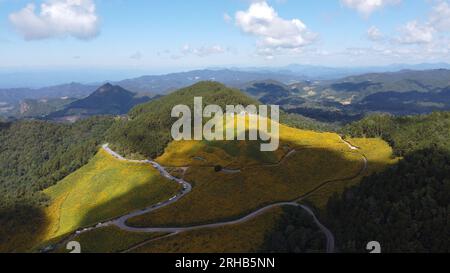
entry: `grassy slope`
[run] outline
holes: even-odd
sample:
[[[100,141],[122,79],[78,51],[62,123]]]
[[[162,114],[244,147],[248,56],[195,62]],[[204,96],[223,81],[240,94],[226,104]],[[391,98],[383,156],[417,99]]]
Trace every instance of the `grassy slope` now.
[[[367,170],[360,177],[342,182],[330,184],[326,186],[307,198],[307,201],[311,202],[316,208],[324,209],[329,198],[334,194],[341,194],[345,188],[358,184],[364,176],[366,176],[376,172],[379,172],[385,169],[389,166],[398,163],[398,158],[393,157],[393,152],[391,147],[387,143],[380,139],[372,138],[368,139],[358,138],[346,140],[353,145],[360,148],[361,153],[367,158],[368,162]]]
[[[192,231],[179,234],[166,238],[160,240],[156,240],[134,250],[134,252],[143,253],[206,253],[247,253],[260,251],[264,244],[265,239],[268,235],[276,226],[283,212],[281,208],[274,208],[266,213],[258,216],[245,223],[211,229],[205,229]]]
[[[337,134],[305,131],[282,126],[280,150],[272,153],[260,153],[258,142],[172,142],[158,159],[162,165],[180,167],[191,166],[183,176],[194,185],[193,191],[178,202],[160,210],[130,220],[131,224],[138,226],[188,225],[229,219],[239,217],[267,204],[279,201],[291,200],[307,193],[325,181],[337,179],[344,179],[356,175],[362,168],[362,152],[369,160],[369,172],[380,169],[391,162],[391,151],[386,143],[378,139],[356,140],[354,144],[361,147],[361,152],[350,151],[347,145],[341,142]],[[220,252],[244,252],[257,250],[277,221],[280,212],[276,208],[274,212],[266,213],[244,224],[216,229],[193,231],[153,242],[138,251],[187,252],[203,251]],[[76,198],[70,203],[66,204],[65,190],[61,189],[58,194],[54,194],[53,217],[58,217],[59,205],[66,216],[61,217],[62,226],[53,234],[62,234],[61,230],[81,223],[90,223],[121,209],[125,212],[131,210],[115,200],[103,206],[81,219],[72,210],[77,207]],[[147,155],[144,151],[154,140],[144,138],[144,147],[141,137],[142,133],[138,124],[147,124],[155,113],[159,111],[158,117],[167,109],[166,104],[151,103],[146,106],[136,108],[131,114],[132,122],[125,126],[136,136],[124,135],[117,147],[134,141],[130,151],[124,146],[122,151],[130,153],[137,152]],[[141,240],[145,240],[145,234],[133,234],[112,229],[107,229],[85,234],[87,240],[96,236],[96,232],[112,241],[107,244],[100,242],[88,248],[103,252],[110,246],[112,251],[122,249],[126,243],[130,246]],[[324,204],[333,193],[341,191],[349,184],[358,182],[360,178],[327,185],[323,193],[313,196],[316,205]],[[230,168],[238,168],[243,171],[237,174],[215,173],[213,166],[218,164]],[[230,91],[219,87],[215,95],[224,96]],[[292,149],[299,151],[286,160],[281,160]],[[192,96],[189,88],[180,93],[186,92],[186,98]],[[98,176],[87,172],[90,180]],[[81,174],[77,180],[83,181],[86,174]],[[86,187],[89,192],[96,192],[95,188]],[[73,206],[72,209],[64,209],[64,205]],[[153,109],[163,107],[162,111]],[[272,165],[280,161],[279,166]],[[253,238],[248,241],[243,238]],[[201,92],[211,91],[206,89]]]
[[[185,174],[185,179],[194,184],[193,191],[187,196],[176,203],[149,214],[130,219],[129,224],[136,226],[148,226],[187,225],[221,221],[236,218],[251,212],[265,205],[276,202],[296,199],[312,190],[324,182],[329,180],[349,178],[357,174],[363,166],[362,156],[360,152],[350,151],[347,145],[342,142],[336,134],[305,131],[281,126],[281,140],[280,149],[273,153],[264,153],[262,157],[252,144],[241,142],[230,142],[220,145],[209,144],[202,142],[174,142],[169,145],[164,155],[157,159],[162,165],[179,166],[191,166]],[[230,174],[224,173],[216,173],[212,167],[217,164],[242,169],[241,173]],[[380,140],[373,139],[365,143],[360,143],[363,147],[363,152],[369,150],[372,146],[379,146],[388,151],[387,144]],[[333,192],[345,189],[345,183],[333,183],[332,191],[319,197],[319,202],[325,203]],[[391,153],[387,152],[370,162],[381,166],[390,162]],[[269,165],[278,161],[292,149],[299,151],[292,155],[286,160],[282,160],[280,165]],[[198,160],[199,156],[205,160]]]
[[[110,226],[94,230],[81,234],[73,239],[74,240],[80,243],[82,253],[117,253],[126,250],[132,246],[165,235],[160,233],[136,233],[124,231],[114,226]],[[62,249],[57,250],[57,252],[70,252],[63,247]]]
[[[260,250],[268,236],[277,224],[283,212],[279,207],[269,211],[245,223],[233,226],[187,232],[159,240],[152,241],[134,250],[134,252],[152,253],[169,252],[185,253],[206,252],[216,253],[255,252]],[[159,237],[159,234],[144,234],[119,231],[112,229],[89,232],[78,239],[83,245],[87,245],[87,252],[105,252],[123,250],[148,239]],[[211,153],[206,153],[201,148],[203,144],[193,141],[184,143],[178,142],[171,143],[171,148],[159,159],[163,162],[173,156],[178,159],[174,164],[181,166],[187,163],[200,165],[201,161],[192,158],[195,154],[211,160],[217,160],[217,162],[227,162],[222,155],[227,155],[221,148]],[[383,170],[388,164],[394,164],[397,160],[391,159],[392,149],[384,142],[377,139],[349,139],[352,144],[361,148],[362,153],[369,159],[369,166],[364,175]],[[331,184],[311,196],[307,200],[320,208],[324,206],[331,195],[342,192],[345,187],[359,183],[361,176],[355,179]],[[178,153],[188,152],[186,158],[192,159],[184,163]],[[100,236],[101,240],[89,241]]]
[[[91,225],[103,220],[119,216],[127,213],[167,199],[179,190],[179,185],[162,178],[156,170],[146,164],[139,164],[120,161],[101,150],[87,165],[69,176],[56,185],[44,191],[52,198],[52,205],[46,210],[53,222],[47,236],[52,238],[72,232],[79,227]]]
[[[240,253],[256,252],[260,250],[263,246],[267,237],[276,226],[283,212],[282,208],[275,208],[247,222],[242,224],[211,229],[196,230],[158,239],[165,235],[160,233],[136,233],[123,231],[115,227],[108,227],[95,230],[84,233],[73,239],[80,243],[82,248],[82,253],[111,253],[124,251],[137,246],[139,246],[130,252],[149,253]],[[68,252],[63,247],[57,252]]]
[[[170,252],[184,253],[207,252],[218,253],[255,252],[260,251],[264,243],[279,221],[283,212],[280,207],[267,212],[245,223],[237,225],[211,229],[192,231],[148,243],[133,251],[147,253]],[[201,165],[200,161],[192,158],[196,155],[212,161],[226,163],[229,158],[222,156],[228,154],[220,149],[211,153],[205,152],[200,143],[184,143],[178,142],[170,145],[166,152],[159,160],[168,164],[173,155],[176,159],[175,164],[183,165],[188,164]],[[379,139],[349,139],[352,144],[361,148],[360,152],[367,157],[369,164],[364,175],[383,170],[388,165],[393,164],[398,161],[392,157],[392,149],[383,141]],[[359,183],[362,175],[354,179],[330,184],[311,196],[307,200],[321,209],[333,194],[342,192],[345,187]],[[296,158],[296,164],[304,165],[315,161],[314,154],[305,153],[304,157]],[[335,142],[336,136],[329,134],[320,136],[330,139],[321,139],[319,134],[314,136],[320,139],[316,144],[329,145]],[[305,144],[311,141],[315,133],[309,132],[302,132],[302,140]],[[179,154],[187,153],[184,163]],[[134,221],[146,221],[145,217]],[[209,200],[205,191],[203,198]],[[332,163],[340,166],[337,161]],[[300,170],[301,166],[293,168]],[[333,144],[340,148],[340,144]],[[256,177],[262,178],[264,174]],[[188,200],[187,205],[193,200]],[[228,203],[235,203],[234,200]],[[333,157],[328,160],[333,161]],[[255,190],[255,195],[259,194]],[[164,214],[156,216],[162,217]]]

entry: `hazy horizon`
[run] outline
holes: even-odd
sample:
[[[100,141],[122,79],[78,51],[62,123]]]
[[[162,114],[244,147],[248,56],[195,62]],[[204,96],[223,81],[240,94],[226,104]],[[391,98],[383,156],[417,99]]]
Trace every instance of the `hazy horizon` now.
[[[125,68],[85,67],[37,67],[15,68],[0,68],[0,88],[37,88],[70,83],[95,84],[111,81],[112,82],[144,76],[153,76],[187,72],[198,70],[222,70],[222,69],[260,72],[269,70],[272,71],[285,71],[294,66],[304,66],[306,70],[311,69],[324,69],[335,70],[337,75],[340,70],[349,70],[355,73],[386,72],[393,72],[405,69],[416,69],[420,70],[444,68],[445,69],[450,69],[450,64],[446,63],[420,63],[412,64],[394,63],[389,65],[371,66],[325,66],[305,64],[293,64],[295,63],[284,66],[243,66],[235,65],[221,66],[174,68],[170,69],[136,68],[129,67]],[[294,74],[301,74],[295,71],[290,71]]]

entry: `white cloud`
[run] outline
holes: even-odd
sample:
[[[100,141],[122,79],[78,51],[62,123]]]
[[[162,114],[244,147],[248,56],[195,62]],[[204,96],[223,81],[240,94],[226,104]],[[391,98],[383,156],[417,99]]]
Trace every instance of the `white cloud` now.
[[[221,54],[226,52],[228,50],[219,45],[208,46],[204,46],[196,48],[195,48],[187,44],[186,45],[185,44],[180,52],[184,55],[188,55],[192,54],[197,56],[200,57],[204,57],[216,54]]]
[[[382,8],[386,6],[387,5],[394,5],[398,4],[402,1],[400,0],[341,0],[341,3],[346,6],[350,8],[355,9],[361,14],[366,17],[370,16],[373,12]]]
[[[450,5],[445,1],[439,1],[433,8],[430,17],[430,24],[434,26],[437,30],[446,32],[450,31]]]
[[[27,40],[33,40],[57,37],[71,36],[80,39],[90,39],[96,37],[99,32],[99,19],[96,13],[96,6],[92,0],[48,0],[40,5],[40,11],[36,11],[36,6],[32,3],[29,4],[20,11],[10,14],[9,19],[12,24],[23,36]]]
[[[435,0],[430,14],[426,20],[421,22],[416,20],[406,23],[400,30],[401,35],[396,39],[398,43],[409,44],[426,44],[429,46],[437,47],[440,42],[445,48],[448,41],[448,34],[450,31],[450,6],[446,0]]]
[[[430,43],[433,41],[435,30],[433,27],[427,24],[422,24],[416,21],[409,22],[403,27],[401,29],[402,36],[397,41],[404,44],[425,44]]]
[[[367,34],[368,39],[372,41],[379,41],[383,39],[384,37],[380,30],[377,27],[373,26],[368,29]]]
[[[247,11],[238,11],[235,16],[236,24],[243,32],[258,37],[258,52],[262,55],[269,56],[270,59],[271,54],[282,52],[286,50],[298,50],[312,43],[316,39],[317,35],[309,31],[305,24],[301,20],[297,19],[287,20],[280,17],[275,10],[264,1],[258,1],[252,3]]]

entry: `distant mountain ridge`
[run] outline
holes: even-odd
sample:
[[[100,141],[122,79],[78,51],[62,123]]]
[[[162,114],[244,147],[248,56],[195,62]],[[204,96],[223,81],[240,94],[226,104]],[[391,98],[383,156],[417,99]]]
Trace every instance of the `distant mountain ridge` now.
[[[288,85],[274,81],[260,81],[254,82],[242,87],[243,91],[267,104],[278,104],[287,112],[300,114],[307,117],[326,122],[336,122],[345,123],[360,119],[366,114],[374,112],[383,112],[398,115],[426,114],[435,111],[450,111],[450,70],[441,69],[423,71],[407,70],[388,73],[373,73],[347,77],[338,80],[315,82],[305,82]]]
[[[50,100],[48,101],[62,100],[69,98],[79,99],[87,96],[93,92],[98,86],[94,85],[86,85],[78,83],[70,83],[66,84],[46,87],[36,89],[28,88],[22,88],[0,89],[0,115],[11,116],[16,115],[21,112],[20,107],[23,103],[27,104],[31,100]],[[43,106],[42,102],[40,108],[53,108],[51,107]],[[41,110],[39,113],[43,113]]]
[[[364,83],[368,86],[361,88],[356,91],[366,91],[370,86],[379,85],[372,91],[384,91],[407,92],[412,91],[427,92],[442,89],[450,86],[450,70],[444,69],[436,69],[432,70],[417,71],[413,70],[402,70],[397,72],[381,73],[372,73],[355,76],[351,76],[330,82],[330,87],[338,91],[354,91],[356,90],[347,89],[342,85],[349,84],[359,84]],[[337,87],[341,85],[341,90]]]
[[[174,91],[194,84],[203,81],[217,81],[232,87],[238,87],[252,81],[259,80],[273,79],[279,81],[289,83],[297,82],[303,80],[303,76],[289,75],[276,72],[253,72],[237,71],[226,69],[218,70],[206,69],[204,70],[196,70],[178,73],[174,73],[162,75],[147,75],[135,78],[112,82],[113,84],[118,85],[132,92],[150,96],[165,95]],[[17,111],[21,102],[26,99],[49,99],[65,97],[80,98],[86,97],[107,81],[102,83],[84,84],[74,83],[45,87],[36,89],[28,88],[20,88],[0,89],[0,115],[10,115]]]
[[[300,70],[311,66],[291,65],[299,72],[294,73],[290,70],[262,70],[246,71],[226,69],[207,69],[162,75],[146,76],[115,82],[113,84],[121,86],[130,92],[138,93],[143,96],[167,95],[179,89],[203,81],[216,81],[231,87],[239,88],[264,103],[283,105],[285,110],[315,118],[319,116],[321,121],[351,121],[360,118],[365,112],[378,111],[387,111],[393,114],[407,114],[426,113],[436,110],[447,110],[449,104],[442,100],[436,101],[436,96],[416,96],[417,92],[434,93],[438,94],[450,85],[450,70],[444,69],[420,70],[402,70],[394,72],[353,75],[334,80],[320,80],[314,81],[308,80],[308,76],[302,75]],[[9,116],[19,112],[20,103],[27,98],[38,99],[47,99],[67,97],[81,99],[92,93],[100,84],[87,85],[73,83],[69,84],[38,89],[22,89],[0,90],[0,115]],[[440,67],[445,65],[424,64],[415,66],[397,65],[390,68],[413,67],[417,68],[426,67]],[[116,106],[110,105],[113,114],[125,112]],[[124,102],[129,100],[130,95],[125,95]],[[73,107],[82,109],[85,105],[77,106]],[[400,92],[406,92],[401,96],[396,95]],[[102,113],[111,113],[103,109]],[[378,107],[383,104],[389,107]],[[94,95],[90,100],[96,100]]]
[[[424,63],[420,64],[394,64],[385,66],[349,67],[337,67],[314,65],[291,64],[286,66],[278,67],[274,68],[270,67],[238,68],[232,68],[239,71],[266,72],[276,72],[291,75],[293,74],[298,75],[302,75],[305,79],[312,80],[334,80],[351,76],[373,73],[387,73],[396,72],[404,70],[411,70],[418,71],[442,69],[450,69],[450,64],[446,63]]]
[[[304,78],[300,75],[293,75],[274,72],[257,72],[239,71],[227,69],[214,70],[210,69],[203,70],[197,70],[185,72],[154,76],[150,75],[121,81],[115,83],[134,92],[139,92],[155,94],[166,94],[176,90],[182,88],[204,81],[216,81],[231,87],[238,87],[252,81],[272,79],[278,81],[286,83],[292,83],[304,80]]]
[[[68,97],[78,98],[82,98],[92,93],[98,86],[96,85],[88,85],[77,83],[70,83],[66,84],[40,88],[36,89],[28,88],[22,88],[0,89],[0,101],[10,103],[18,103],[24,99],[36,99]]]

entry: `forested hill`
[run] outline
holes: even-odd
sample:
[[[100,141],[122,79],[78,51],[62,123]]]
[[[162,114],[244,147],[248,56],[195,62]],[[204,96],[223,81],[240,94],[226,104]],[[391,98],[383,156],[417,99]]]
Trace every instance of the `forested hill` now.
[[[361,184],[348,189],[340,196],[334,196],[328,203],[326,214],[327,224],[335,232],[337,243],[342,252],[364,251],[366,244],[370,241],[380,241],[383,252],[450,252],[450,113],[441,112],[425,116],[415,116],[398,118],[387,116],[372,116],[343,128],[345,133],[353,136],[382,137],[391,143],[396,153],[405,157],[398,164],[381,173],[364,178]]]
[[[177,119],[171,117],[171,112],[173,107],[180,104],[187,105],[193,109],[194,97],[203,97],[203,104],[216,104],[223,107],[228,104],[256,104],[257,102],[245,96],[236,90],[230,89],[221,84],[212,82],[201,82],[190,87],[182,89],[178,91],[151,102],[137,106],[128,113],[129,119],[118,122],[114,124],[108,137],[110,142],[116,150],[129,155],[136,153],[149,157],[154,157],[162,153],[167,144],[171,141],[171,126]]]
[[[426,149],[409,154],[397,165],[381,173],[368,177],[359,185],[346,190],[341,197],[334,196],[329,202],[327,208],[327,223],[334,233],[341,252],[363,252],[367,243],[374,240],[380,242],[383,252],[450,252],[450,154],[446,151],[431,149]]]
[[[113,122],[113,118],[100,117],[87,119],[73,124],[59,124],[41,121],[22,121],[11,123],[0,123],[0,192],[1,206],[4,207],[20,201],[35,203],[43,202],[40,196],[36,196],[37,192],[54,184],[86,163],[98,151],[98,145],[102,143],[106,132]]]
[[[77,115],[83,116],[106,115],[120,115],[125,114],[133,107],[138,104],[147,102],[151,99],[145,95],[140,97],[135,93],[131,92],[119,86],[114,86],[108,83],[99,88],[93,93],[87,97],[73,102],[69,104],[62,110],[52,113],[48,118],[54,118]]]
[[[115,123],[108,137],[109,141],[116,150],[121,152],[130,156],[134,156],[138,155],[148,157],[155,157],[163,152],[165,147],[172,139],[170,134],[172,125],[178,118],[171,118],[171,113],[173,106],[181,104],[186,105],[193,109],[194,97],[203,97],[203,105],[215,104],[225,109],[226,105],[258,105],[261,103],[244,94],[238,90],[227,87],[220,83],[207,81],[198,83],[189,87],[181,89],[171,94],[152,101],[145,104],[138,105],[130,111],[128,115],[129,119],[124,119]],[[326,126],[298,115],[288,115],[282,112],[281,117],[282,122],[294,127],[300,127],[310,129],[317,129],[326,130],[330,128]]]
[[[450,149],[450,112],[436,112],[429,115],[410,116],[402,117],[396,117],[388,115],[372,115],[360,121],[350,124],[342,129],[342,134],[349,135],[356,137],[380,137],[390,143],[397,155],[402,156],[415,151],[428,148]]]

